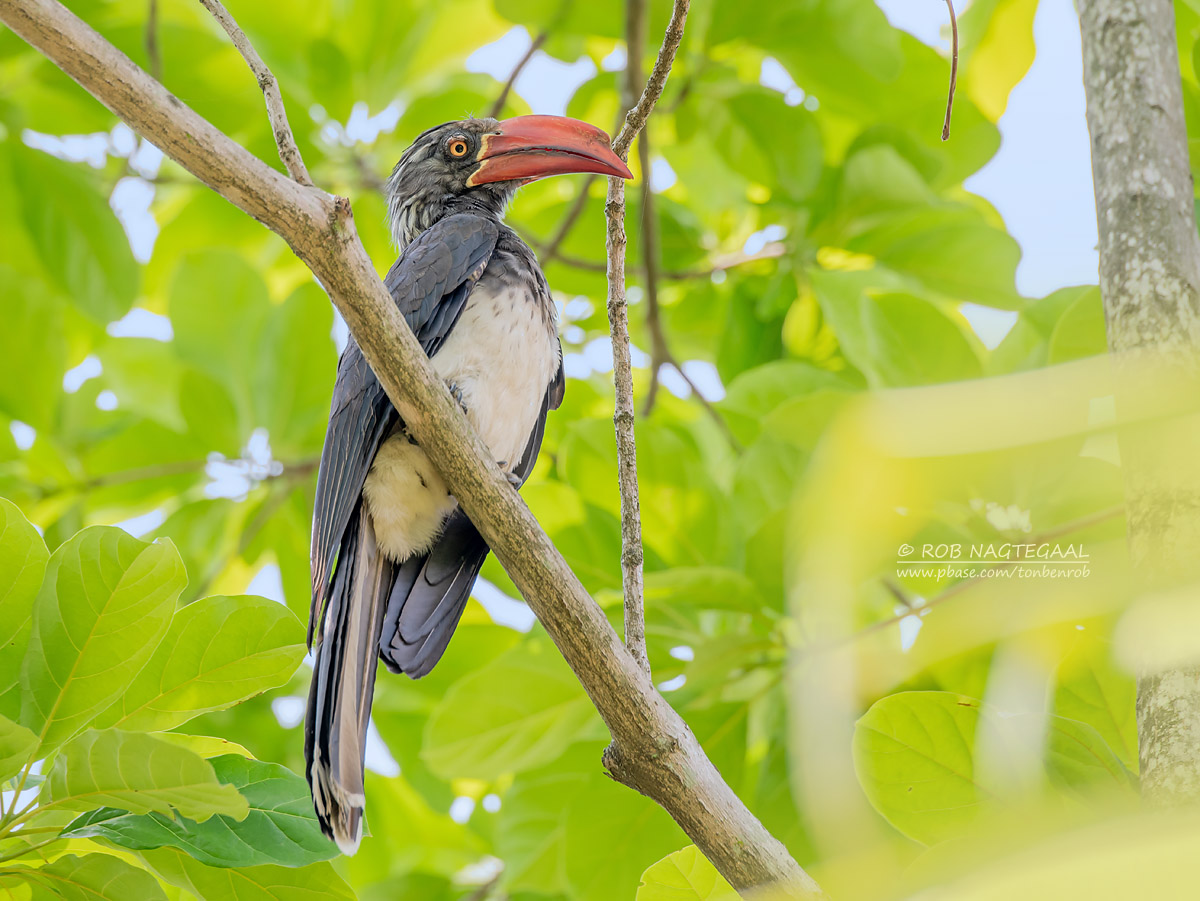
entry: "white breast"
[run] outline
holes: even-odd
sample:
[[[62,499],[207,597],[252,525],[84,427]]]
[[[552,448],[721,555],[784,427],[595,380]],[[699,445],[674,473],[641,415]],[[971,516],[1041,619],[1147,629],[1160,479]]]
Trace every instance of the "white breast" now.
[[[457,324],[432,361],[435,371],[461,390],[470,420],[499,461],[505,461],[510,468],[519,460],[539,413],[544,394],[559,364],[559,349],[555,334],[536,305],[524,292],[483,282],[475,287]]]
[[[546,390],[559,364],[559,346],[554,332],[532,300],[516,290],[501,289],[485,283],[475,287],[456,326],[431,362],[437,372],[460,390],[472,424],[490,448],[495,460],[511,470],[521,457],[537,419]],[[373,519],[378,545],[388,557],[398,562],[428,550],[456,503],[423,451],[399,433],[381,446],[364,485],[364,494]]]

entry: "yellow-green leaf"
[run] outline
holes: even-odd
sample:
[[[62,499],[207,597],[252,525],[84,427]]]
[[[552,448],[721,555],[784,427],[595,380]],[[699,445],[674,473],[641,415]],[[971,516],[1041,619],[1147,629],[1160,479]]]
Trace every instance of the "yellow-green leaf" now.
[[[51,555],[42,589],[34,603],[32,636],[21,673],[23,703],[20,721],[38,733],[43,750],[51,749],[81,731],[122,693],[151,656],[166,631],[174,610],[175,602],[187,581],[183,565],[173,545],[164,539],[149,545],[114,527],[92,527],[77,534]]]
[[[109,806],[136,813],[175,812],[200,822],[216,814],[224,814],[241,820],[250,810],[245,799],[233,786],[220,783],[211,764],[189,749],[145,734],[115,730],[89,730],[64,746],[56,758],[43,792],[46,807],[80,810]]]
[[[304,657],[304,629],[288,608],[263,598],[251,596],[224,597],[218,596],[199,600],[178,610],[157,651],[116,702],[96,719],[96,726],[140,730],[169,730],[200,714],[229,707],[247,698],[286,683]]]
[[[32,609],[44,576],[49,555],[42,537],[16,506],[7,500],[0,499],[0,711],[14,719],[19,715],[21,702],[17,686],[21,663],[28,643],[32,622]]]
[[[637,892],[636,901],[738,901],[737,893],[693,844],[672,853],[647,869],[642,876],[642,883]]]

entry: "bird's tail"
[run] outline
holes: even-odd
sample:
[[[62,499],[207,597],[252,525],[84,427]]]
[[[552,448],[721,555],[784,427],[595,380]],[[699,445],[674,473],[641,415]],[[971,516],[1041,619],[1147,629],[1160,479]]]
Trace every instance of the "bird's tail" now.
[[[315,661],[307,708],[305,736],[306,771],[317,816],[324,833],[348,856],[356,851],[361,840],[364,805],[364,751],[376,671],[376,661],[386,599],[394,577],[392,566],[378,549],[370,515],[361,503],[342,541],[320,633],[314,648]]]

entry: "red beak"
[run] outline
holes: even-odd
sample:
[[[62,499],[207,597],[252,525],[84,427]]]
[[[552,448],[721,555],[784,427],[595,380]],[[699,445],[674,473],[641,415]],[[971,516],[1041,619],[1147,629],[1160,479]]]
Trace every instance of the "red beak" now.
[[[498,132],[484,135],[478,157],[480,165],[467,181],[468,186],[512,180],[530,181],[553,175],[572,173],[594,173],[625,178],[633,178],[629,168],[611,149],[608,135],[602,130],[582,121],[566,117],[539,115],[528,115],[500,121]]]

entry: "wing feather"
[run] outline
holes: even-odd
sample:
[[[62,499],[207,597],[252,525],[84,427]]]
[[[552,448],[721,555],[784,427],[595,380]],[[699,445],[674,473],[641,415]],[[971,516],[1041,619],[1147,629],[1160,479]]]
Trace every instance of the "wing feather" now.
[[[311,548],[312,594],[308,639],[309,647],[324,615],[323,610],[340,553],[348,550],[345,539],[377,449],[399,420],[397,414],[352,336],[339,362],[330,418],[318,473]],[[464,214],[447,217],[420,235],[402,254],[383,281],[426,353],[433,356],[457,323],[472,288],[489,262],[499,235],[496,223],[483,217]]]

